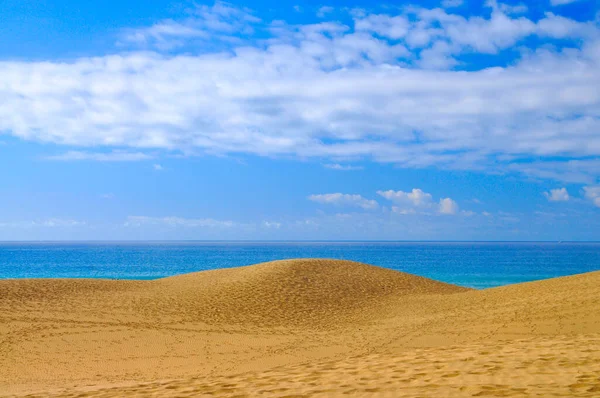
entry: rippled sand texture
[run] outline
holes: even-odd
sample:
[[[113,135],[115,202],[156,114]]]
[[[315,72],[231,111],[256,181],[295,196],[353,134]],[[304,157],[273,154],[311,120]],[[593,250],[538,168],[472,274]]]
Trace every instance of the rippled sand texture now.
[[[424,278],[354,262],[326,260],[290,260],[233,269],[202,272],[153,281],[46,280],[0,280],[0,396],[266,396],[271,397],[334,396],[431,397],[454,396],[600,396],[600,272],[477,291],[449,285]]]

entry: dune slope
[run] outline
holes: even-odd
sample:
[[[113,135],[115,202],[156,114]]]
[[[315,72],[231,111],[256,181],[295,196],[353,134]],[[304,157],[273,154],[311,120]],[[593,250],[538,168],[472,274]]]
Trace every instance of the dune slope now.
[[[0,280],[0,396],[259,396],[365,396],[597,396],[600,392],[600,272],[477,291],[364,264],[343,261],[302,259],[259,264],[254,266],[196,273],[153,281],[48,280]]]
[[[152,302],[145,305],[147,316],[170,315],[192,321],[200,321],[210,323],[243,324],[249,323],[257,326],[326,325],[334,327],[345,326],[339,322],[357,321],[378,315],[376,309],[389,298],[414,295],[450,294],[469,290],[468,289],[413,275],[351,261],[308,259],[298,259],[265,263],[247,267],[194,273],[155,281],[149,289],[153,293]]]

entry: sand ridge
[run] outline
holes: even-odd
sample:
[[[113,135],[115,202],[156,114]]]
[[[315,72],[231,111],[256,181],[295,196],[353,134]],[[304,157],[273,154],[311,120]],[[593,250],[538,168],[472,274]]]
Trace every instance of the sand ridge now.
[[[154,300],[151,305],[144,305],[144,308],[180,316],[187,314],[186,320],[232,324],[249,324],[267,326],[324,326],[337,327],[346,325],[339,323],[359,320],[372,317],[373,311],[389,298],[410,295],[445,294],[467,291],[468,289],[409,274],[356,262],[318,259],[298,259],[271,262],[226,270],[206,271],[167,278],[155,281],[149,289],[154,292]]]
[[[209,271],[150,281],[67,280],[0,280],[0,396],[283,396],[597,396],[600,389],[600,272],[477,291],[360,263],[332,260],[297,259],[224,270]]]

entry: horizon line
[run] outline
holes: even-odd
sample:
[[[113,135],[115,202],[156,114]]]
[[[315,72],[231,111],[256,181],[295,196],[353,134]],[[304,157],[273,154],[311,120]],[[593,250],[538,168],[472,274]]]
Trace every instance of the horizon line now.
[[[115,240],[109,239],[105,240],[99,239],[97,240],[0,240],[0,244],[11,243],[600,243],[600,241],[594,240],[342,240],[251,240],[238,240],[234,239],[230,240],[192,239],[149,239],[145,240],[133,239]]]

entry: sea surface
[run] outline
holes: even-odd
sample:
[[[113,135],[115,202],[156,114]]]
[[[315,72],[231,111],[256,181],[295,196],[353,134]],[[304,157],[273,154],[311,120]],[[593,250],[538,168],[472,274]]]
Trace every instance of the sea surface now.
[[[96,278],[119,279],[152,279],[198,271],[241,266],[274,260],[296,258],[328,258],[353,260],[411,273],[447,282],[474,288],[484,288],[600,270],[600,243],[572,243],[424,242],[420,243],[414,242],[153,242],[21,243],[0,242],[0,279],[15,278]]]

